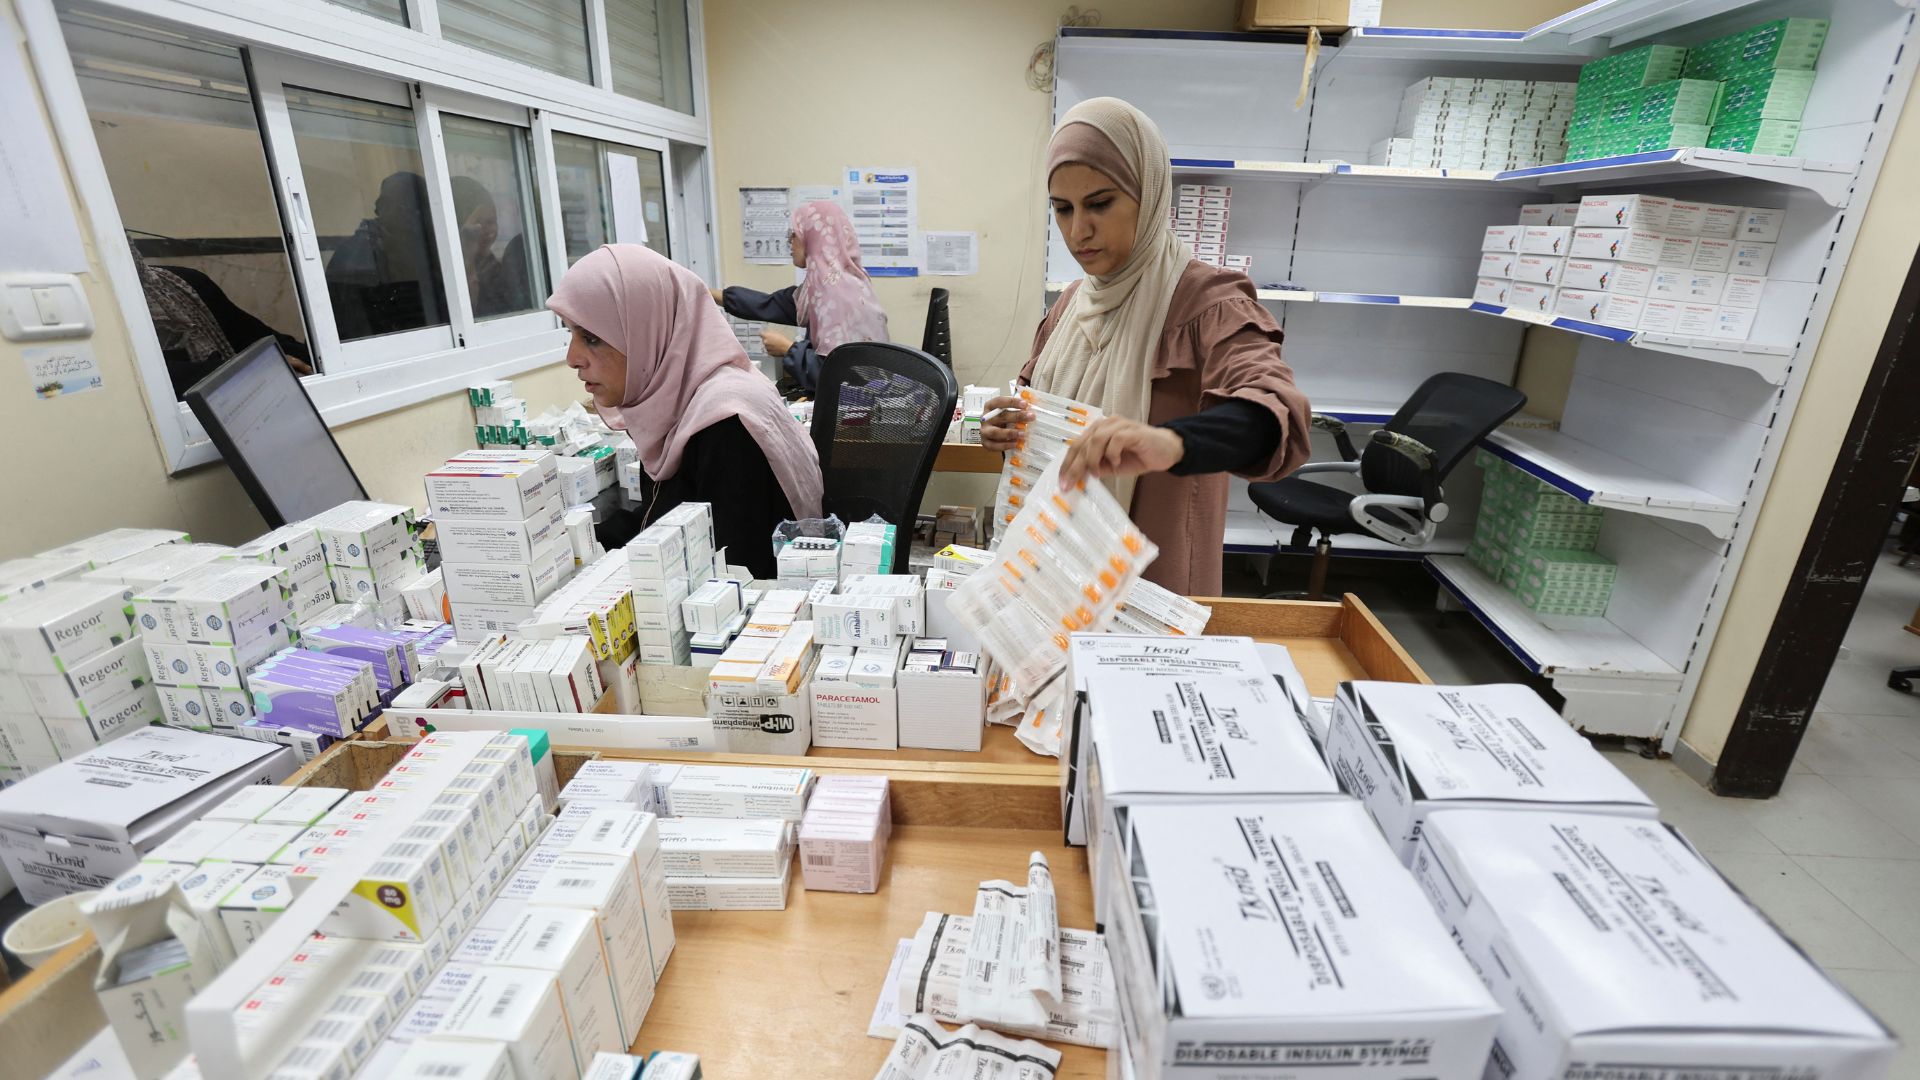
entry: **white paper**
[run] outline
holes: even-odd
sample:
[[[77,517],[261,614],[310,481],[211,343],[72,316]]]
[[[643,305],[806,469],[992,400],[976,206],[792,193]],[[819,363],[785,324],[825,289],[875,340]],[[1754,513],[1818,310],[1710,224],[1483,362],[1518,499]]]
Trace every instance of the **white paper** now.
[[[740,187],[739,191],[740,203],[742,256],[747,262],[761,264],[780,264],[790,262],[789,226],[791,214],[790,189],[783,187]]]
[[[926,257],[926,273],[930,275],[949,276],[973,275],[978,273],[978,238],[975,232],[929,232],[924,233]]]
[[[634,156],[610,152],[607,156],[616,243],[646,244],[648,240],[643,196],[641,188],[638,159]]]
[[[913,167],[889,169],[848,167],[844,173],[848,211],[860,240],[862,264],[873,276],[915,276],[918,272],[919,237],[917,211],[917,169]]]
[[[0,222],[5,222],[5,242],[0,244],[0,271],[29,271],[79,274],[89,269],[60,163],[61,159],[47,128],[41,122],[35,92],[14,34],[0,36],[0,100],[14,105],[14,120],[0,126]]]
[[[21,351],[31,389],[36,396],[47,399],[102,387],[102,378],[91,343],[83,340],[62,342],[55,344],[25,347]]]
[[[907,1018],[899,1007],[899,988],[904,968],[914,943],[913,938],[903,938],[898,941],[879,999],[876,1003],[867,1032],[869,1037],[892,1040],[897,1039]]]
[[[829,201],[839,203],[845,208],[844,190],[836,185],[802,185],[791,188],[789,202],[790,208],[795,209],[809,202],[820,201]]]

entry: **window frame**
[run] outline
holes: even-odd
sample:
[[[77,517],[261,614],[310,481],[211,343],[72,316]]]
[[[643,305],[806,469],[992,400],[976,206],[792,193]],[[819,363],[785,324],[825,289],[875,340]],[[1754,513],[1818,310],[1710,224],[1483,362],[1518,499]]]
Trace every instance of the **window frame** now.
[[[602,0],[586,0],[595,83],[581,83],[440,38],[437,0],[405,0],[406,27],[324,0],[85,0],[85,6],[245,49],[271,177],[314,350],[331,369],[302,380],[327,425],[335,427],[424,402],[487,379],[505,378],[559,362],[568,343],[557,319],[543,311],[474,322],[457,258],[458,232],[441,225],[452,203],[438,121],[442,110],[528,128],[550,280],[567,266],[550,134],[556,129],[661,152],[669,207],[678,205],[671,142],[712,147],[701,0],[686,0],[694,91],[692,116],[612,92]],[[340,349],[325,294],[309,294],[286,182],[289,169],[278,157],[266,95],[279,89],[262,75],[290,70],[331,79],[320,85],[297,78],[294,84],[365,99],[376,82],[410,87],[435,220],[452,330],[448,346],[420,350]],[[98,238],[123,235],[121,219],[58,18],[58,0],[15,0],[45,102],[127,333],[168,472],[177,473],[220,460],[218,452],[188,408],[175,399],[131,253],[122,245],[97,243]],[[718,266],[712,222],[669,231],[673,258],[695,266]],[[704,248],[692,248],[696,231]]]
[[[669,210],[674,204],[678,194],[671,164],[670,140],[663,137],[636,136],[602,124],[565,117],[555,117],[550,120],[550,134],[563,134],[657,153],[660,158],[665,204],[662,208],[663,223],[668,231],[669,258],[687,264],[691,252],[682,248],[684,230],[674,228]],[[556,265],[567,266],[563,227],[560,231],[560,261]],[[555,197],[558,198],[557,169],[555,175]],[[551,151],[551,138],[547,143]]]

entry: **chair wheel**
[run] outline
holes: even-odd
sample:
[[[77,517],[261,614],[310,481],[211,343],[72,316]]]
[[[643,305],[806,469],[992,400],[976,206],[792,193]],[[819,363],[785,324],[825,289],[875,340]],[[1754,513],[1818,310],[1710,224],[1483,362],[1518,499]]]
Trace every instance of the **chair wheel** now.
[[[1913,689],[1911,679],[1895,673],[1888,678],[1888,687],[1904,693],[1911,693]]]

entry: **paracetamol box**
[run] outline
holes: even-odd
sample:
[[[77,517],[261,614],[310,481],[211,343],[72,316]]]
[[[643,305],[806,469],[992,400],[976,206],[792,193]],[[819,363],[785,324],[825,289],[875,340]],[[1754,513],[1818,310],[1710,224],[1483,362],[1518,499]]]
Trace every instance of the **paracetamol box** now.
[[[1505,1011],[1496,1033],[1489,1073],[1535,1077],[1575,1075],[1602,1061],[1640,1077],[1693,1075],[1842,1077],[1884,1075],[1896,1051],[1892,1034],[1804,955],[1672,830],[1656,821],[1539,808],[1513,812],[1450,810],[1433,814],[1412,862],[1412,872],[1457,943]]]
[[[801,819],[813,777],[812,769],[715,766],[685,766],[674,781],[668,795],[670,812],[675,817],[776,818],[795,823]]]
[[[1723,290],[1717,301],[1723,308],[1758,309],[1765,291],[1766,278],[1762,276],[1739,274],[1723,275],[1725,283]]]
[[[424,478],[428,502],[436,517],[522,521],[537,516],[549,504],[559,502],[557,486],[546,470],[537,465],[509,462],[498,463],[454,461],[426,474]]]
[[[1711,337],[1718,323],[1721,308],[1716,304],[1709,302],[1680,301],[1673,333],[1687,337]]]
[[[1525,685],[1445,687],[1371,682],[1342,683],[1326,747],[1327,761],[1345,789],[1363,801],[1403,860],[1411,860],[1427,815],[1446,808],[1525,808],[1545,805],[1654,818],[1658,807]]]
[[[1509,308],[1551,315],[1557,292],[1557,287],[1536,283],[1515,281],[1509,291]]]
[[[132,615],[147,641],[242,646],[269,635],[288,621],[294,607],[287,589],[287,571],[271,565],[224,561],[206,566],[132,597]]]
[[[1648,298],[1643,306],[1641,322],[1639,329],[1645,332],[1672,334],[1677,332],[1681,305],[1680,301],[1656,298]]]
[[[1139,806],[1098,868],[1118,902],[1105,930],[1120,1000],[1121,1038],[1143,1075],[1232,1080],[1250,1075],[1249,1059],[1265,1063],[1251,1072],[1303,1078],[1352,1074],[1361,1059],[1367,1075],[1395,1079],[1480,1076],[1502,1012],[1357,802],[1338,800],[1296,804],[1220,804]]]
[[[0,663],[19,673],[56,675],[66,666],[127,641],[135,633],[129,625],[122,589],[114,583],[61,581],[0,605]]]
[[[1571,241],[1572,225],[1529,225],[1524,228],[1520,249],[1521,254],[1555,255],[1563,256],[1568,253]]]
[[[1728,272],[1732,265],[1735,243],[1732,239],[1708,237],[1697,237],[1691,269],[1695,270],[1722,273]]]
[[[1476,302],[1502,306],[1506,305],[1510,283],[1506,278],[1479,277],[1476,282],[1472,299]],[[935,603],[930,599],[930,604]]]
[[[1629,194],[1625,195],[1592,195],[1583,197],[1576,221],[1578,226],[1615,227],[1661,231],[1666,229],[1671,210],[1671,200],[1649,195]]]

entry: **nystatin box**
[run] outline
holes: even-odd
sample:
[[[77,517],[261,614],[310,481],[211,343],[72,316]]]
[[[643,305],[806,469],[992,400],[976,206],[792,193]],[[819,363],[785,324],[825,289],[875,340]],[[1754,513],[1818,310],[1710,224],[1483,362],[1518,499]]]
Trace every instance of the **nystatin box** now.
[[[1659,814],[1655,803],[1527,687],[1513,684],[1453,687],[1381,682],[1347,682],[1340,686],[1326,748],[1326,761],[1343,788],[1364,802],[1403,861],[1412,860],[1426,815],[1441,808],[1534,808],[1552,806],[1593,810],[1651,819]]]
[[[1771,1077],[1810,1080],[1885,1076],[1897,1049],[1893,1035],[1794,946],[1672,830],[1652,820],[1546,809],[1518,812],[1447,810],[1432,815],[1412,864],[1414,876],[1505,1012],[1485,1076],[1505,1078],[1638,1077]]]
[[[1123,1036],[1141,1080],[1237,1080],[1251,1076],[1298,1079],[1364,1076],[1381,1080],[1480,1077],[1502,1012],[1357,802],[1337,799],[1303,804],[1156,805],[1135,807],[1126,814],[1125,832],[1099,867],[1118,903],[1105,932],[1119,983]]]

